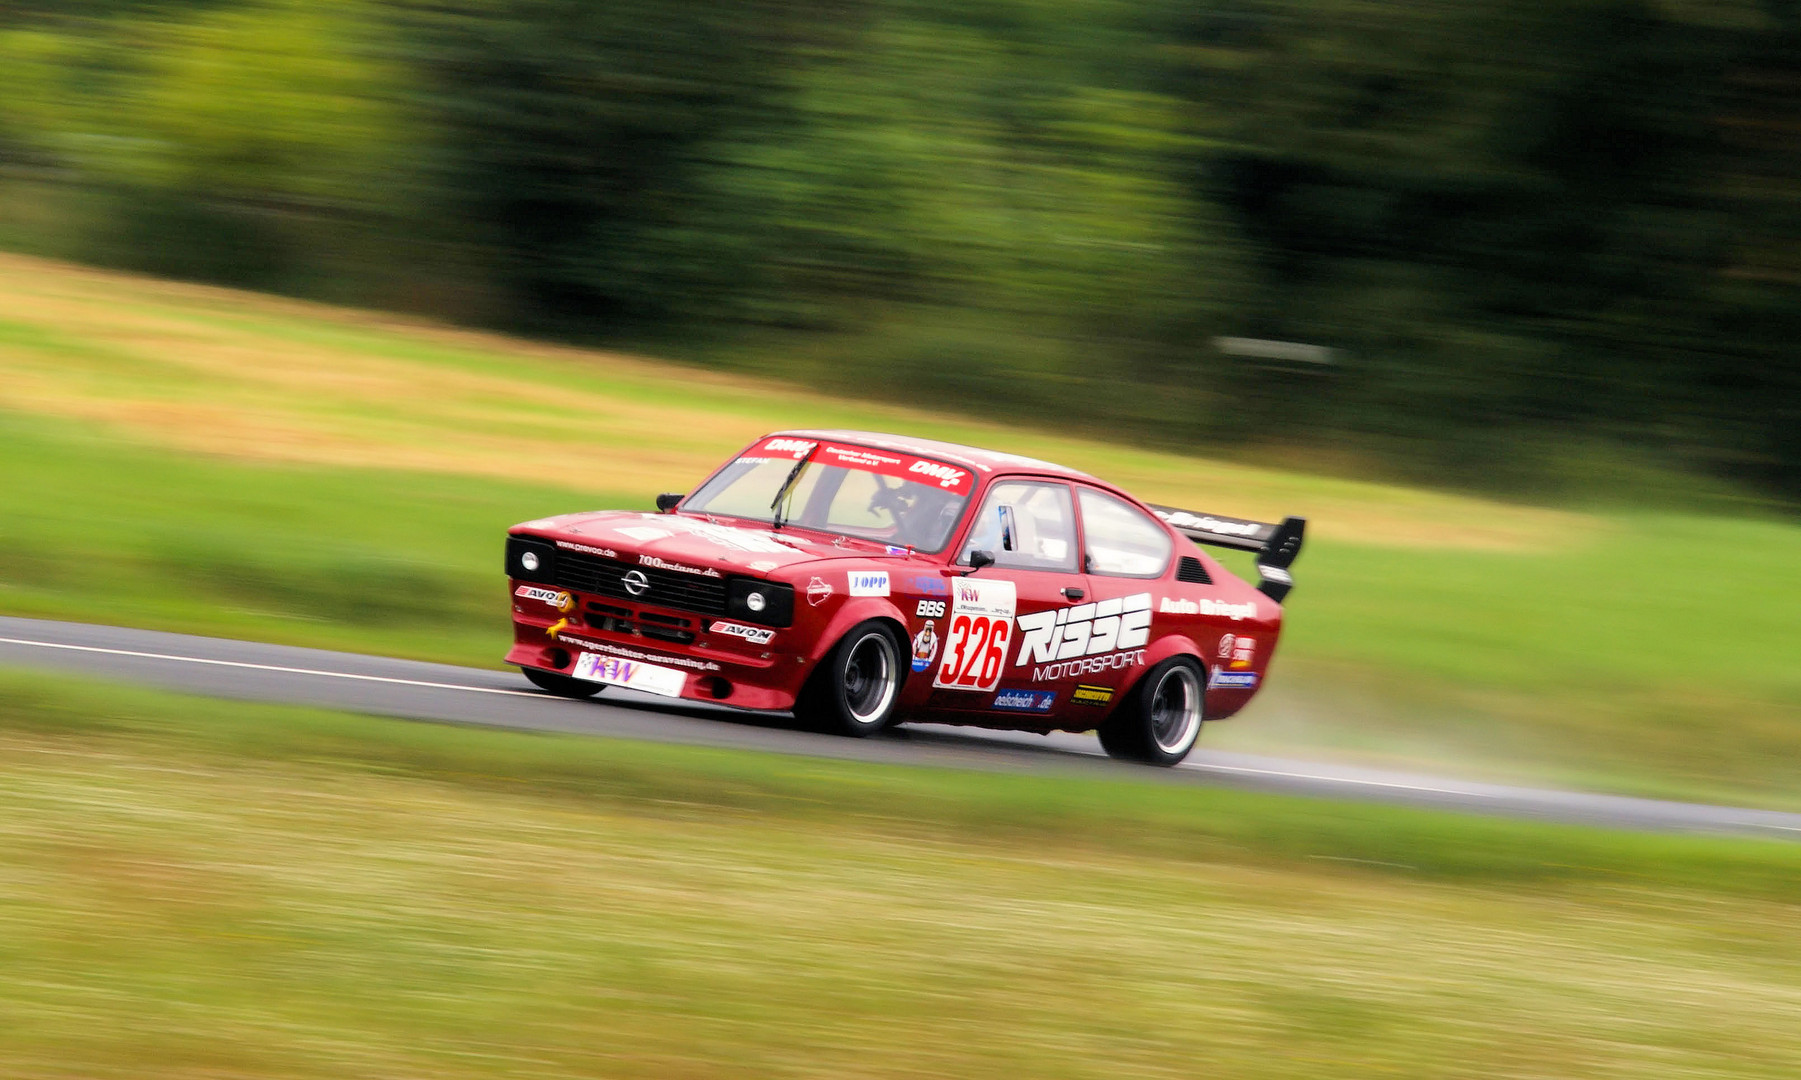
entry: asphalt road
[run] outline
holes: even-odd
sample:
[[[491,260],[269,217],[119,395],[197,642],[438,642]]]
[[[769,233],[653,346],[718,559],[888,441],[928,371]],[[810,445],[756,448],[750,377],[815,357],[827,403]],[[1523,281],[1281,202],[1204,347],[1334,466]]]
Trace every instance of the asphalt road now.
[[[0,617],[0,665],[43,668],[221,698],[318,706],[401,718],[760,750],[820,757],[991,770],[1044,770],[1160,782],[1190,782],[1310,796],[1400,803],[1480,813],[1636,829],[1752,834],[1801,841],[1801,814],[1489,784],[1454,779],[1198,749],[1174,770],[1153,770],[1109,761],[1091,736],[1011,734],[937,725],[908,725],[869,739],[853,740],[793,730],[789,720],[658,698],[610,687],[596,701],[574,702],[536,691],[518,674],[286,646],[94,625]]]

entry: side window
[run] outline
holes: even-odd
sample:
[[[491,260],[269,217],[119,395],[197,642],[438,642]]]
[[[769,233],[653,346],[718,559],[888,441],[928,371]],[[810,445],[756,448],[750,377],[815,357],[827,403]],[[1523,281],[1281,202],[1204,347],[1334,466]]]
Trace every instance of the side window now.
[[[1025,481],[1003,481],[992,486],[981,506],[958,561],[967,566],[971,550],[986,550],[995,557],[995,565],[1009,568],[1075,572],[1076,550],[1071,493],[1063,484]],[[1012,550],[1007,550],[1003,542],[1003,507],[1008,509],[1012,523]]]
[[[1159,577],[1168,566],[1173,546],[1168,534],[1156,521],[1139,509],[1113,496],[1083,487],[1079,492],[1087,553],[1085,570],[1094,575],[1132,577]]]

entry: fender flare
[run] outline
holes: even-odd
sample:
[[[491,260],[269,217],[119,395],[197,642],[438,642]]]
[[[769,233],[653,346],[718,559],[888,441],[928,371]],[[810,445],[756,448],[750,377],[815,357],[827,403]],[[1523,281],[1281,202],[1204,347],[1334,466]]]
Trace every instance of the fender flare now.
[[[866,621],[877,620],[892,624],[903,661],[901,674],[902,684],[910,672],[905,661],[909,639],[907,623],[901,609],[894,604],[891,598],[873,597],[848,598],[825,625],[818,638],[818,655],[808,667],[805,678],[810,679],[820,663],[852,628]]]
[[[1203,657],[1197,643],[1184,634],[1168,634],[1147,647],[1144,662],[1133,669],[1128,682],[1120,691],[1105,718],[1111,718],[1121,705],[1136,693],[1145,676],[1158,665],[1174,657],[1185,656],[1195,661],[1201,670],[1203,679],[1202,695],[1203,707],[1203,721],[1208,720],[1206,705],[1206,684],[1210,682],[1213,669]]]

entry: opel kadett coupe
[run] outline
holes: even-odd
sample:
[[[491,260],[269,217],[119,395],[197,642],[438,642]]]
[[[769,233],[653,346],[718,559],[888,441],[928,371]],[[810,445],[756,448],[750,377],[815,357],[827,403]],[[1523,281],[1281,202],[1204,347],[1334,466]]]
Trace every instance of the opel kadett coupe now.
[[[687,495],[660,495],[657,513],[600,510],[535,520],[511,528],[504,553],[513,602],[514,645],[505,659],[544,691],[584,699],[610,686],[755,710],[786,711],[821,729],[862,737],[895,722],[924,721],[1042,732],[1095,730],[1111,756],[1169,766],[1188,755],[1205,721],[1227,718],[1245,707],[1268,672],[1306,523],[1295,517],[1274,524],[1153,506],[1085,473],[1028,458],[934,441],[855,431],[787,431],[759,438]],[[1194,542],[1254,552],[1261,581],[1254,587],[1230,573]]]

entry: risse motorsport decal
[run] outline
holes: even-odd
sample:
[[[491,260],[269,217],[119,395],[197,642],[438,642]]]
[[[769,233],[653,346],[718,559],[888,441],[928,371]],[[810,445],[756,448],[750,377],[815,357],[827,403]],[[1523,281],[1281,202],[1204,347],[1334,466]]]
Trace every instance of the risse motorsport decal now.
[[[1020,648],[1013,666],[1034,662],[1032,681],[1041,682],[1131,668],[1143,661],[1152,616],[1149,592],[1033,613],[1019,618]]]
[[[1017,619],[1021,635],[1015,666],[1025,665],[1029,653],[1033,662],[1040,663],[1101,654],[1120,649],[1137,649],[1147,644],[1152,615],[1150,594],[1146,592],[1023,615]]]
[[[767,628],[750,626],[728,622],[713,622],[710,627],[711,633],[737,637],[758,645],[768,644],[775,637],[775,631]]]
[[[912,638],[911,670],[917,674],[928,669],[936,657],[939,644],[939,638],[935,630],[935,622],[929,618],[920,632]]]
[[[992,703],[992,708],[999,710],[1018,711],[1047,712],[1052,708],[1056,698],[1054,691],[1019,690],[1003,690],[997,694]]]
[[[1005,667],[1017,604],[1015,584],[1010,580],[962,578],[952,585],[951,621],[947,634],[943,661],[937,670],[933,686],[959,690],[990,691],[995,688]]]

